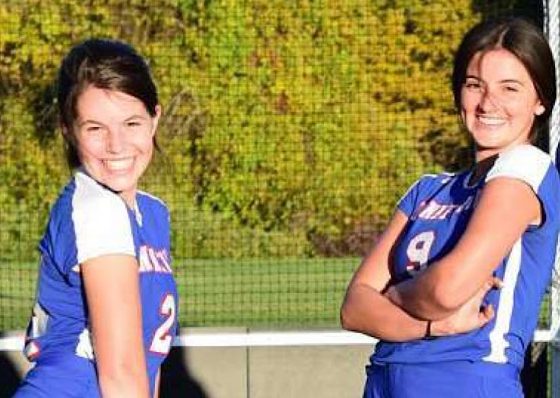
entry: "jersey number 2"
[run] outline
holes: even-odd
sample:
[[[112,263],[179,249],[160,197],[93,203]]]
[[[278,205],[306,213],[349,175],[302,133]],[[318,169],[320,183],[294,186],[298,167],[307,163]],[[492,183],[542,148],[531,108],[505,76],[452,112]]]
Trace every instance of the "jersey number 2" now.
[[[165,320],[156,330],[150,347],[150,351],[159,354],[166,355],[169,353],[172,341],[172,337],[169,333],[174,323],[176,311],[176,306],[174,296],[170,294],[167,294],[164,299],[160,307],[160,314],[166,316]]]

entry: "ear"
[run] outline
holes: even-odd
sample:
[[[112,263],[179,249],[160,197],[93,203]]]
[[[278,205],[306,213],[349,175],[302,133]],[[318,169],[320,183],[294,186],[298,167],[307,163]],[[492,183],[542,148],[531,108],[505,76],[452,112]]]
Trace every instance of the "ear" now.
[[[545,111],[546,110],[544,106],[540,103],[536,106],[535,111],[535,115],[538,116],[542,115]]]
[[[75,143],[75,139],[72,135],[72,131],[66,126],[62,124],[60,124],[60,128],[62,133],[62,135],[65,141],[69,143]]]
[[[155,135],[162,112],[162,109],[160,105],[158,103],[155,108],[155,116],[153,117],[152,136],[154,136]]]

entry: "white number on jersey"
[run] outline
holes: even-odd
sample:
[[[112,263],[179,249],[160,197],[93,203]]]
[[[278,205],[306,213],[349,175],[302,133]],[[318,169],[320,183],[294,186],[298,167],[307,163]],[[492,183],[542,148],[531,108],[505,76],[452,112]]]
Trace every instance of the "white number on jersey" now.
[[[150,351],[159,354],[166,355],[169,353],[172,341],[172,337],[169,332],[174,323],[176,311],[176,306],[174,296],[170,294],[167,294],[162,303],[160,309],[160,314],[167,316],[164,322],[156,330],[150,346]]]
[[[426,268],[429,257],[430,250],[435,238],[435,234],[433,230],[420,233],[413,238],[410,242],[406,252],[408,259],[407,270],[410,275],[414,275]]]

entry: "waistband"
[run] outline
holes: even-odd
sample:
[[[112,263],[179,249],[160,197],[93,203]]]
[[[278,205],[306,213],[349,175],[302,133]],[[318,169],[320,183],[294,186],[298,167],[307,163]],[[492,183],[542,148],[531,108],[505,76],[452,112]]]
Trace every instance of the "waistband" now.
[[[386,367],[389,369],[392,367],[408,367],[412,368],[417,367],[439,369],[449,372],[468,373],[488,377],[505,377],[515,379],[519,379],[520,371],[517,367],[511,364],[502,364],[489,362],[461,360],[463,361],[449,361],[418,363],[398,363],[372,362],[372,366]]]

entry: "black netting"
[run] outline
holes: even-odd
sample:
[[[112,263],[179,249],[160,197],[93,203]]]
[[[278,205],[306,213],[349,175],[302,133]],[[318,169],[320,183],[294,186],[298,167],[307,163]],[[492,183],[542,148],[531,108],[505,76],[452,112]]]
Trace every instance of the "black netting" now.
[[[10,0],[0,3],[0,272],[0,330],[24,329],[33,301],[38,260],[36,246],[46,222],[50,205],[68,178],[54,109],[53,82],[59,61],[72,44],[91,36],[118,38],[130,43],[149,59],[165,110],[158,137],[161,148],[141,188],[165,199],[172,213],[174,269],[180,289],[180,321],[182,326],[337,327],[338,311],[347,283],[360,258],[376,240],[399,197],[420,174],[461,167],[470,161],[468,143],[457,123],[449,82],[453,50],[466,30],[487,15],[521,13],[540,22],[542,8],[529,1],[474,2],[453,0],[253,1],[139,0],[73,1]]]

